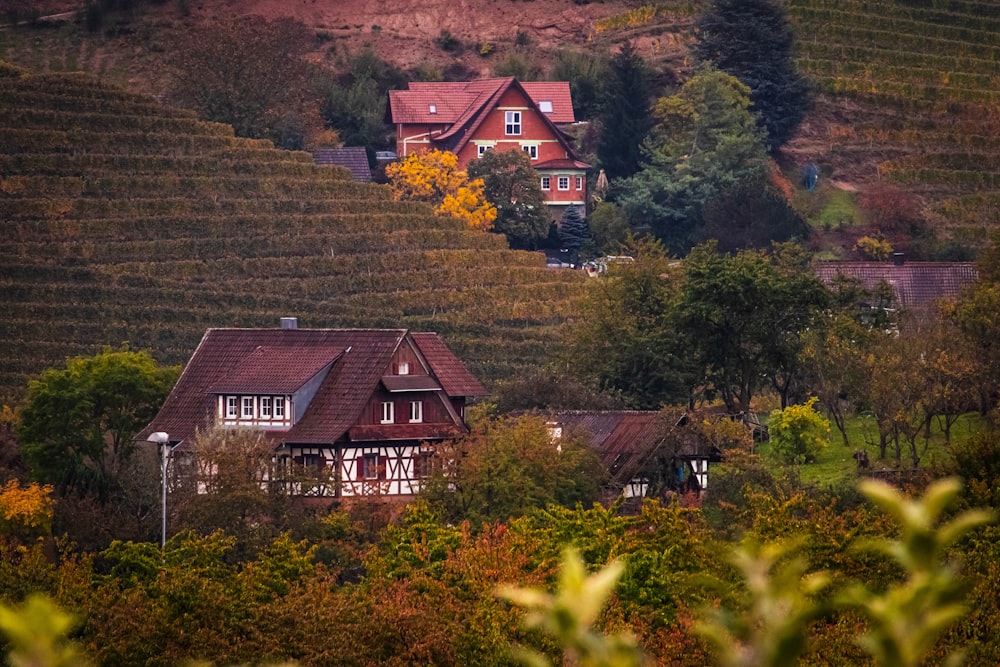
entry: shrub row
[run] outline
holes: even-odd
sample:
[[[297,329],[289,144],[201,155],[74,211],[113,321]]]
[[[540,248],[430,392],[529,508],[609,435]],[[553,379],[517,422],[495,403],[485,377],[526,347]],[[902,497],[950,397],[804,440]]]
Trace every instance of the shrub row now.
[[[172,133],[234,138],[233,127],[219,123],[207,123],[192,117],[162,115],[132,114],[110,111],[106,113],[84,111],[58,110],[47,108],[27,108],[4,104],[0,109],[0,123],[9,126],[33,127],[39,129],[50,129],[67,130],[71,128],[85,128],[88,132],[103,131],[116,133],[121,132]]]
[[[996,19],[995,7],[992,13],[980,17],[948,12],[928,12],[906,16],[899,12],[866,11],[847,6],[841,9],[799,5],[790,8],[790,13],[796,20],[819,24],[837,26],[851,26],[862,25],[872,30],[925,36],[929,39],[971,43],[992,46],[1000,46],[1000,21]]]
[[[202,156],[177,156],[105,154],[25,153],[10,155],[0,155],[0,173],[11,174],[28,174],[38,176],[80,176],[86,173],[88,177],[119,177],[124,173],[136,175],[181,173],[186,176],[203,176],[219,174],[258,176],[313,177],[320,168],[315,166],[308,154],[265,150],[246,157],[207,159]]]
[[[877,63],[889,65],[927,68],[942,72],[966,72],[987,73],[996,71],[994,61],[981,57],[959,57],[949,54],[925,52],[901,51],[883,48],[874,45],[846,44],[821,40],[818,35],[813,38],[802,38],[797,43],[801,52],[806,55],[805,60],[834,60],[857,63]]]
[[[810,58],[805,58],[797,61],[801,69],[812,74],[827,76],[854,76],[881,83],[888,81],[905,82],[912,85],[921,85],[954,89],[983,90],[995,88],[1000,81],[995,71],[985,74],[979,74],[941,70],[923,66],[901,66],[834,58],[821,60]]]
[[[937,37],[920,32],[905,32],[872,28],[866,21],[858,20],[844,24],[830,23],[816,24],[816,34],[821,35],[826,42],[853,45],[859,45],[908,52],[928,52],[960,57],[991,59],[995,57],[1000,50],[1000,46],[975,42],[967,42]],[[803,42],[803,50],[807,49],[809,42]]]

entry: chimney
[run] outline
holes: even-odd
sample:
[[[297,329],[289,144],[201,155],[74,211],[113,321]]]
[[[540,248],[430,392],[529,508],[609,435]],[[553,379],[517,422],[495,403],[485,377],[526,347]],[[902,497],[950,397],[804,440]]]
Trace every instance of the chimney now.
[[[893,264],[896,266],[903,266],[905,261],[905,253],[901,252],[893,252],[892,257]]]
[[[293,329],[297,329],[297,317],[280,317],[280,328],[292,330]]]

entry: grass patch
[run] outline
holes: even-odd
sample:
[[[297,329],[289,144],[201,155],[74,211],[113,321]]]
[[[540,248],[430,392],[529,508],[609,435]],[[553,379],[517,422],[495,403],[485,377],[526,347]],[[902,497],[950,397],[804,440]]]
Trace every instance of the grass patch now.
[[[856,450],[864,450],[868,453],[871,469],[911,468],[907,442],[901,442],[902,461],[897,462],[892,444],[888,447],[885,460],[879,460],[877,424],[872,416],[858,415],[848,419],[846,426],[849,444],[845,448],[840,433],[835,426],[831,426],[830,441],[813,462],[793,467],[802,483],[825,488],[836,488],[858,478],[857,462],[853,457]],[[976,413],[969,413],[961,417],[951,428],[951,443],[947,442],[938,420],[933,420],[929,439],[925,445],[923,435],[918,436],[917,443],[921,458],[919,467],[923,469],[944,466],[949,463],[951,449],[966,442],[984,426],[981,416]],[[763,457],[769,458],[769,443],[762,443],[757,450]]]

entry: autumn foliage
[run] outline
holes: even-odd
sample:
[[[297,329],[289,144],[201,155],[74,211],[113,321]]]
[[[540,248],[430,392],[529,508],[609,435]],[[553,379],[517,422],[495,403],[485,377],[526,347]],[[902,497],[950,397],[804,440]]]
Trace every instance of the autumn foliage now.
[[[497,215],[496,207],[485,199],[483,179],[470,179],[466,171],[458,169],[458,159],[456,155],[446,151],[434,150],[423,153],[411,153],[400,161],[387,166],[386,171],[395,199],[425,201],[435,205],[435,212],[442,215],[450,215],[465,221],[470,229],[486,231],[490,230]]]
[[[23,488],[15,478],[0,487],[0,536],[7,536],[24,538],[34,535],[43,535],[50,532],[55,501],[52,497],[53,487],[49,485],[30,484]]]

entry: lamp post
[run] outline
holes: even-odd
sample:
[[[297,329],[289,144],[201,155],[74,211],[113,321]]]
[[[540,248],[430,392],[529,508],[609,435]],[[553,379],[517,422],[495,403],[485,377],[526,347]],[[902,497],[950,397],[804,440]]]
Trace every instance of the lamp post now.
[[[160,449],[161,459],[162,500],[161,513],[162,524],[161,535],[161,549],[165,547],[166,535],[166,523],[167,483],[167,466],[169,447],[169,435],[165,432],[154,432],[148,436],[147,441],[157,443]]]

